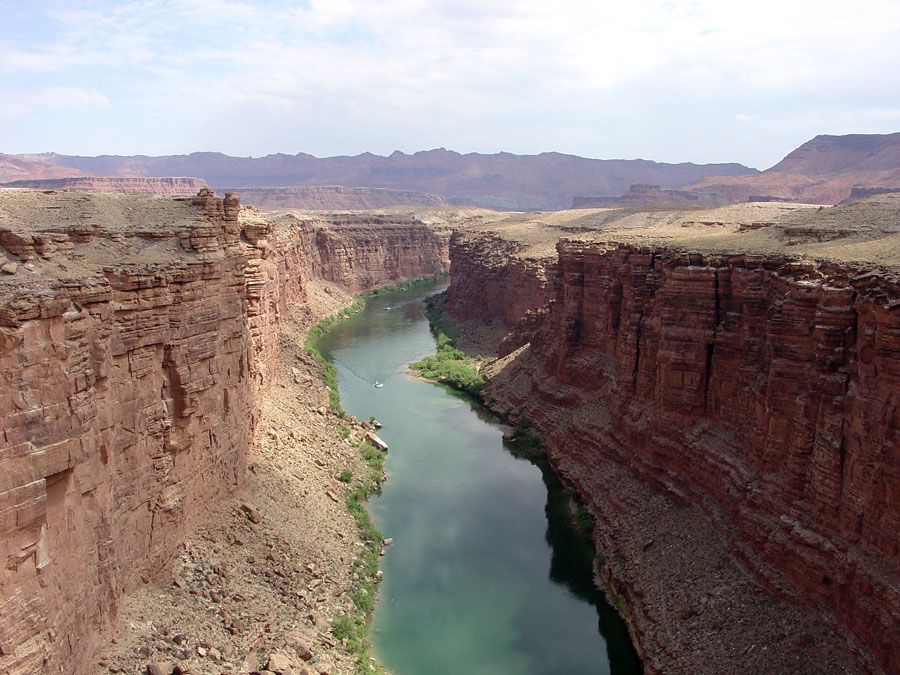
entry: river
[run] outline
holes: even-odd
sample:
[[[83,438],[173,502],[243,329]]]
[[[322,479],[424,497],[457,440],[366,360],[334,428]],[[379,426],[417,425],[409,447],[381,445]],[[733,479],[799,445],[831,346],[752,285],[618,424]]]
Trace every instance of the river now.
[[[503,425],[480,405],[444,387],[410,378],[406,365],[436,351],[421,299],[446,285],[435,283],[408,290],[382,294],[370,300],[365,310],[332,329],[319,343],[319,350],[337,365],[343,408],[363,420],[373,416],[385,425],[379,435],[389,444],[388,479],[381,495],[371,498],[368,508],[377,527],[395,542],[382,561],[383,572],[370,635],[377,660],[398,675],[465,673],[469,674],[638,673],[642,671],[622,621],[592,584],[593,547],[566,516],[569,500],[555,476],[536,460],[516,457],[502,442]]]

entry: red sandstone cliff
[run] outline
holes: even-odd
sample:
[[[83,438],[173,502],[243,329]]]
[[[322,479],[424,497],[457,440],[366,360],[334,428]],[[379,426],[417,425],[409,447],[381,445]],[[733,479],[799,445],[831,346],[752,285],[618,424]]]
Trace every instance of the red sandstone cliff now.
[[[550,299],[551,288],[547,279],[553,275],[555,266],[552,260],[531,258],[524,254],[525,246],[492,233],[472,233],[457,231],[450,238],[450,285],[447,292],[450,312],[460,321],[502,319],[508,333],[499,346],[498,354],[503,357],[528,342],[543,315],[542,310]]]
[[[0,455],[0,672],[32,673],[60,670],[90,673],[89,658],[100,634],[114,619],[119,598],[163,565],[184,537],[222,496],[233,492],[243,481],[261,391],[275,362],[279,320],[287,306],[304,302],[307,280],[320,273],[359,290],[384,282],[443,271],[447,239],[416,222],[384,232],[370,225],[363,235],[340,235],[338,246],[323,232],[328,223],[287,222],[279,226],[240,206],[234,194],[218,200],[208,189],[192,200],[0,190]]]
[[[571,242],[559,244],[557,267],[549,279],[549,312],[531,341],[485,388],[485,396],[497,409],[515,408],[529,417],[546,440],[551,463],[580,491],[603,525],[621,528],[627,514],[645,507],[617,491],[621,468],[675,502],[699,505],[738,556],[776,593],[821,608],[855,637],[885,672],[900,671],[900,539],[900,369],[900,290],[896,280],[842,266],[749,255],[700,255],[629,246]],[[624,556],[653,555],[654,535],[621,530],[611,538],[600,535],[607,579],[632,605],[631,621],[650,670],[675,667],[679,649],[704,653],[694,634],[676,635],[664,613],[673,607],[652,598],[652,579],[634,577]],[[517,266],[504,270],[505,248],[490,234],[472,235],[467,242],[453,241],[450,304],[460,318],[506,316],[513,306],[538,308],[544,294],[533,291],[539,284],[507,284]],[[687,604],[679,625],[711,606],[702,594]],[[719,640],[740,617],[724,615],[706,640]],[[664,565],[676,566],[680,544],[672,542]],[[791,650],[790,628],[774,637]],[[748,659],[746,651],[733,657],[732,668]],[[621,539],[639,539],[630,550]],[[650,634],[669,630],[668,638]]]
[[[80,176],[77,177],[17,180],[0,185],[5,188],[25,188],[47,190],[69,190],[99,192],[110,192],[124,194],[150,194],[174,196],[190,196],[209,186],[200,178],[180,177],[108,177]]]

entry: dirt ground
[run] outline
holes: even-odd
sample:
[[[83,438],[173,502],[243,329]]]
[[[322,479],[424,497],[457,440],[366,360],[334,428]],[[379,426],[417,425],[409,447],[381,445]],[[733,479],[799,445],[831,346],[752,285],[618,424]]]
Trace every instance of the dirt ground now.
[[[556,243],[560,238],[654,246],[691,251],[795,256],[805,258],[879,266],[895,270],[900,269],[900,194],[878,195],[835,207],[773,202],[740,203],[722,207],[697,208],[666,205],[628,209],[584,209],[550,212],[493,214],[471,229],[491,231],[524,245],[516,256],[523,258],[548,259],[556,257]]]

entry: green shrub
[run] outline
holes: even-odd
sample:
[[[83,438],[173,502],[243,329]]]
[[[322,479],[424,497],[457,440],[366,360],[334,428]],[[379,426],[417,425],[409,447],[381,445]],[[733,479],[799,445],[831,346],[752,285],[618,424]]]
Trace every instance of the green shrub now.
[[[331,631],[333,636],[339,640],[348,637],[354,633],[356,628],[354,620],[350,615],[333,619]]]
[[[592,532],[593,528],[593,521],[591,517],[584,508],[583,506],[579,506],[575,515],[575,522],[578,528],[582,531],[588,533]]]
[[[513,439],[516,444],[523,448],[535,450],[539,449],[543,446],[543,442],[540,436],[533,430],[531,422],[525,415],[521,415],[516,422],[513,433]]]
[[[426,299],[426,311],[432,331],[435,335],[437,344],[437,354],[427,357],[409,366],[425,379],[443,383],[477,397],[484,387],[484,380],[478,372],[479,359],[472,358],[453,346],[453,341],[440,322],[439,312],[436,307],[436,295]]]
[[[352,481],[353,475],[350,470],[343,470],[340,474],[338,479],[342,482],[346,483],[350,483]]]
[[[356,521],[361,539],[365,542],[352,566],[358,580],[348,594],[354,603],[355,611],[332,622],[332,633],[338,639],[347,638],[347,650],[357,656],[357,673],[384,672],[369,662],[368,618],[374,606],[378,583],[376,577],[382,541],[382,535],[374,525],[364,505],[368,497],[380,490],[386,453],[365,441],[355,445],[366,465],[366,475],[347,497],[346,506]],[[341,480],[350,471],[343,471]]]
[[[361,311],[366,306],[366,297],[362,295],[356,297],[352,304],[323,319],[310,329],[304,342],[304,349],[318,362],[325,367],[322,377],[329,390],[329,405],[331,410],[343,417],[344,413],[341,404],[340,395],[338,389],[338,377],[336,367],[322,355],[317,348],[318,341],[335,325],[341,321]]]

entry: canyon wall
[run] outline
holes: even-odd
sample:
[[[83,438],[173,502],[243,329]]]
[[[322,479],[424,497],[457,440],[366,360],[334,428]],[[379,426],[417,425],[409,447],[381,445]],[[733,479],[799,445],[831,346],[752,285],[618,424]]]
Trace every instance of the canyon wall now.
[[[544,258],[530,258],[522,254],[525,248],[521,243],[506,239],[496,233],[456,231],[450,238],[450,285],[448,289],[449,310],[459,321],[502,319],[508,333],[499,346],[499,356],[505,356],[528,341],[542,318],[543,310],[550,298],[551,287],[547,280],[554,274],[555,260]]]
[[[319,221],[313,221],[312,226],[315,230],[311,261],[312,273],[317,277],[337,284],[355,293],[375,287],[379,284],[443,272],[449,268],[448,231],[426,227],[412,220],[388,220],[384,216],[343,214],[333,216],[326,224]],[[294,216],[279,219],[279,224],[290,223]]]
[[[251,447],[259,400],[277,363],[278,327],[284,313],[305,301],[308,282],[318,273],[359,291],[381,283],[444,271],[448,241],[419,223],[381,232],[369,226],[364,237],[340,236],[340,247],[321,231],[328,225],[294,222],[277,225],[240,206],[235,194],[219,200],[207,189],[192,200],[0,190],[0,251],[3,271],[0,304],[0,558],[0,672],[92,672],[89,657],[116,616],[118,598],[160,570],[185,536],[222,497],[241,486]]]
[[[529,343],[485,389],[485,397],[498,409],[511,407],[528,416],[545,439],[551,462],[595,507],[616,490],[608,481],[619,466],[677,503],[699,505],[738,556],[775,594],[818,607],[851,633],[885,672],[900,671],[900,452],[900,290],[896,279],[846,266],[801,262],[785,257],[692,254],[623,245],[573,242],[559,243],[557,267],[550,281],[549,311]],[[506,285],[507,272],[496,268],[491,274],[451,280],[451,304],[462,316],[500,314],[521,303],[537,306],[540,294]],[[497,245],[489,234],[453,249],[453,274],[478,269]],[[639,615],[647,602],[637,585],[609,582],[637,608],[631,620],[653,622]],[[624,514],[630,507],[627,498],[612,507]],[[502,287],[506,303],[488,301]]]

